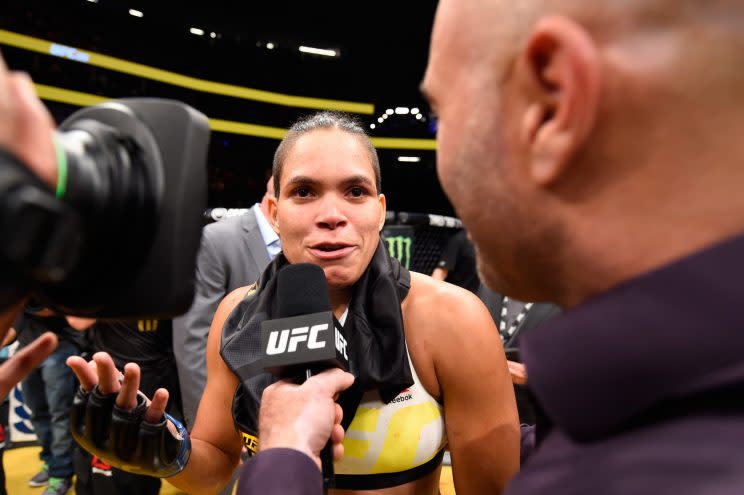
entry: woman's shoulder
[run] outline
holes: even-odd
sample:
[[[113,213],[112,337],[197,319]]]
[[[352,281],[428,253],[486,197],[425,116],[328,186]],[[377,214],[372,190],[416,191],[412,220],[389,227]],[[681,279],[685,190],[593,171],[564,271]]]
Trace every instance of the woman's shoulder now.
[[[491,315],[481,300],[473,293],[460,287],[417,273],[412,273],[411,289],[402,306],[407,338],[416,342],[425,341],[430,353],[434,358],[455,355],[464,348],[462,338],[467,335],[470,339],[491,341],[498,338],[498,331]]]
[[[463,345],[463,335],[498,335],[497,331],[488,311],[480,300],[469,291],[448,283],[433,279],[427,275],[411,272],[411,288],[402,306],[407,344],[416,371],[428,392],[437,399],[441,399],[441,387],[439,380],[442,370],[449,369],[447,362],[455,361],[462,365],[469,346]]]
[[[485,307],[478,297],[468,290],[446,282],[438,280],[420,273],[411,272],[411,286],[408,296],[404,302],[404,313],[406,309],[411,315],[429,322],[434,321],[446,321],[463,317],[476,311],[476,315],[480,315]]]

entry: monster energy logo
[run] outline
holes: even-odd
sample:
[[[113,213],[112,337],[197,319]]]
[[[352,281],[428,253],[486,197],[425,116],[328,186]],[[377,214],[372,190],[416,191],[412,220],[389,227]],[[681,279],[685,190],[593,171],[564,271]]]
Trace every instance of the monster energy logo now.
[[[407,236],[396,236],[394,237],[386,237],[385,239],[387,242],[390,256],[397,259],[406,269],[410,269],[411,253],[412,239]]]

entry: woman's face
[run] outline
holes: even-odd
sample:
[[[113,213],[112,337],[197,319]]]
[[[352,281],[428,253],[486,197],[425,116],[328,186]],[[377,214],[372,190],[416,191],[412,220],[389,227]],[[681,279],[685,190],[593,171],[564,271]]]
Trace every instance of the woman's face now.
[[[306,262],[322,266],[331,289],[348,288],[359,279],[367,267],[379,242],[379,234],[385,220],[385,197],[377,192],[375,175],[366,146],[357,136],[335,128],[314,130],[299,137],[285,156],[280,183],[280,196],[270,202],[270,216],[273,225],[280,237],[283,253],[291,263]]]

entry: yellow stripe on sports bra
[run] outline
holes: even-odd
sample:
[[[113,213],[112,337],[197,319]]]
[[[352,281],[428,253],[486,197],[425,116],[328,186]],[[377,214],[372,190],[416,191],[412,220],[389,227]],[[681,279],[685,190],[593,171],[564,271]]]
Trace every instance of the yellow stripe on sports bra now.
[[[371,473],[383,473],[397,470],[401,466],[413,466],[417,449],[423,428],[428,424],[441,418],[441,414],[437,406],[430,402],[425,402],[403,408],[395,412],[390,419],[382,450],[384,454],[380,456],[372,469]],[[437,453],[436,451],[427,461],[434,457]]]
[[[368,432],[374,432],[376,429],[380,413],[379,409],[375,409],[362,407],[358,407],[354,418],[348,429],[352,430]]]
[[[369,440],[354,439],[350,438],[345,438],[343,442],[344,450],[344,456],[356,458],[361,459],[365,457],[370,447],[371,443]]]

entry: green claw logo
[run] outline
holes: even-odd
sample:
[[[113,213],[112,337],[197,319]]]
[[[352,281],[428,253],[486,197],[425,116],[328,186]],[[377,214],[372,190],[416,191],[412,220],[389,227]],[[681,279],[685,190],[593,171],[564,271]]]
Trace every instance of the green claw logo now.
[[[397,259],[406,269],[410,269],[411,255],[412,239],[407,236],[397,236],[393,237],[386,237],[385,239],[388,245],[388,249],[390,256]]]

